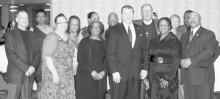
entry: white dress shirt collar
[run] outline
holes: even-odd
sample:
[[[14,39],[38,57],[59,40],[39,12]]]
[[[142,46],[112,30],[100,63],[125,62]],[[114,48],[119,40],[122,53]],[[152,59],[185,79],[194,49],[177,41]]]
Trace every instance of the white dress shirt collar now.
[[[195,34],[201,26],[200,25],[196,27],[191,29],[192,32],[193,30],[193,35],[195,35]]]
[[[132,33],[132,47],[133,49],[136,39],[136,33],[133,23],[130,24],[130,25],[123,23],[124,28],[125,27],[127,34],[128,32],[128,27],[129,25]]]

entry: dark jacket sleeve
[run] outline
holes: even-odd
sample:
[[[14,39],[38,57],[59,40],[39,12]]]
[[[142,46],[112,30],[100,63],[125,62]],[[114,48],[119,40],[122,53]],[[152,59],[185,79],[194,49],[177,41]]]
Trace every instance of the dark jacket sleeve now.
[[[116,51],[117,43],[116,34],[114,31],[113,32],[111,27],[109,34],[109,36],[107,40],[107,60],[109,64],[110,73],[113,74],[111,73],[119,72],[117,68],[116,55]]]
[[[10,32],[8,33],[6,33],[5,47],[6,53],[8,60],[8,62],[12,62],[12,63],[17,65],[14,65],[15,67],[23,71],[24,72],[26,72],[27,71],[29,67],[28,64],[27,64],[16,54],[15,41],[14,43],[12,36],[10,36],[14,34]]]
[[[31,38],[32,43],[31,43],[33,52],[33,56],[34,56],[32,61],[32,65],[36,68],[34,69],[38,69],[40,65],[41,61],[41,56],[42,48],[40,46],[40,42],[37,36],[37,34],[36,36],[33,32],[31,36],[32,40]]]

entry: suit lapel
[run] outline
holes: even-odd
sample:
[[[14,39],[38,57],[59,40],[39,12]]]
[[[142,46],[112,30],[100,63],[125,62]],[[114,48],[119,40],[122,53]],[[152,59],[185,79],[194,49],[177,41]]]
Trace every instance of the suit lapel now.
[[[200,32],[201,34],[202,28],[200,27],[194,35],[191,41],[190,42],[188,38],[188,40],[189,44],[188,42],[188,47],[186,48],[190,48],[196,40],[197,39],[198,39]]]
[[[17,40],[16,39],[17,42],[15,43],[19,44],[17,46],[21,49],[22,53],[23,56],[24,54],[24,60],[27,60],[27,52],[26,54],[27,50],[26,52],[26,47],[25,47],[23,39],[20,34],[19,30],[16,28],[15,29],[16,38]]]

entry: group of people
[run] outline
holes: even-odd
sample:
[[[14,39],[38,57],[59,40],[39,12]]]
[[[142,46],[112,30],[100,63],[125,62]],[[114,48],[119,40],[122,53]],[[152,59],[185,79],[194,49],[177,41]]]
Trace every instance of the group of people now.
[[[38,99],[106,99],[107,81],[109,81],[111,99],[193,99],[213,99],[214,77],[214,68],[213,64],[218,55],[218,43],[213,32],[201,26],[201,17],[199,13],[188,9],[184,14],[184,25],[180,25],[180,17],[175,14],[170,17],[163,17],[158,20],[150,4],[143,4],[141,8],[142,19],[138,20],[134,20],[134,8],[129,5],[124,5],[121,9],[121,14],[122,22],[119,23],[117,14],[113,12],[109,14],[108,19],[109,28],[105,30],[103,24],[99,19],[99,15],[95,12],[91,12],[87,15],[88,21],[88,26],[80,29],[80,18],[75,15],[71,16],[68,20],[64,14],[60,14],[55,17],[54,22],[55,26],[52,28],[46,24],[46,12],[40,9],[36,14],[37,25],[32,27],[28,26],[28,13],[24,10],[19,10],[16,15],[15,19],[16,25],[14,29],[7,31],[4,35],[6,53],[8,60],[8,64],[6,76],[8,95],[8,99],[31,99],[33,83],[36,80],[38,92],[37,93]],[[184,92],[180,92],[179,88],[183,88]]]

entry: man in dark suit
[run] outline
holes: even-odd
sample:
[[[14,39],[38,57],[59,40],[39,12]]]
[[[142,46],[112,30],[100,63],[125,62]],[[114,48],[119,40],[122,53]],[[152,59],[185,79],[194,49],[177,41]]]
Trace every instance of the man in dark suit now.
[[[109,34],[109,29],[119,23],[118,19],[118,15],[114,12],[111,12],[108,16],[108,23],[109,27],[108,28],[105,32],[105,39],[107,39]]]
[[[5,45],[6,53],[8,60],[8,64],[7,71],[6,75],[8,84],[8,99],[31,99],[31,95],[32,91],[33,83],[34,80],[32,75],[39,64],[37,64],[37,59],[39,59],[39,54],[35,49],[37,44],[35,42],[35,34],[27,29],[28,25],[28,14],[25,10],[21,10],[17,12],[15,20],[16,20],[17,26],[15,29],[6,33],[6,40]]]
[[[216,47],[218,43],[216,40],[215,34],[211,31],[206,29],[201,26],[201,18],[200,14],[196,12],[192,12],[190,15],[189,23],[190,21],[191,30],[186,32],[182,37],[181,41],[182,45],[182,56],[181,65],[183,69],[182,70],[182,79],[184,86],[184,95],[185,99],[213,99],[214,75],[214,69],[213,62],[214,54]]]
[[[144,79],[147,75],[146,66],[145,68],[142,64],[143,47],[142,42],[143,35],[144,37],[143,29],[141,26],[137,25],[132,22],[134,14],[134,10],[132,6],[128,5],[124,5],[121,10],[122,18],[122,23],[120,23],[110,29],[109,35],[107,43],[107,54],[110,71],[111,75],[110,79],[111,93],[111,99],[139,99],[140,91],[140,79]]]

